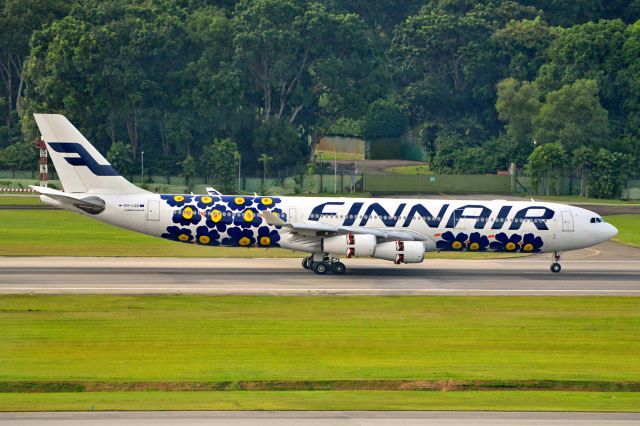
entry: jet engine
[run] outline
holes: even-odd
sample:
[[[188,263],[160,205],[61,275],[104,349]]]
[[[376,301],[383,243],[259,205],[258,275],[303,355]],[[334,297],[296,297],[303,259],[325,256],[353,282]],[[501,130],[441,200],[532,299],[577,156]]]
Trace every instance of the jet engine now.
[[[356,235],[349,233],[349,234],[326,238],[322,239],[322,248],[323,252],[339,255],[344,255],[348,258],[355,257],[366,257],[373,256],[376,248],[376,238],[374,235],[362,234],[363,235],[357,234]]]
[[[419,241],[393,241],[382,243],[377,245],[373,257],[392,261],[396,264],[405,263],[420,263],[423,261],[425,252],[423,243]]]

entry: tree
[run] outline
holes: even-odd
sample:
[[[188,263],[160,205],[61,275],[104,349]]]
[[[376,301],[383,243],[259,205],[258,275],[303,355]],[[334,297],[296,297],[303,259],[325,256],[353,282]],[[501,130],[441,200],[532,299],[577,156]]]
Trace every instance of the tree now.
[[[559,143],[547,143],[537,147],[529,157],[528,164],[528,168],[531,174],[532,184],[535,194],[550,195],[560,195],[559,179],[562,171],[566,164],[566,153],[564,147]]]
[[[580,195],[584,197],[589,197],[589,188],[588,184],[590,172],[593,167],[595,152],[592,148],[585,146],[580,146],[573,151],[571,158],[574,171],[580,179]]]
[[[30,165],[35,168],[36,154],[37,151],[31,145],[22,142],[18,142],[8,146],[0,151],[0,165],[8,168],[12,170],[23,170]]]
[[[253,151],[257,153],[267,153],[271,158],[273,167],[279,169],[292,166],[306,162],[308,145],[295,128],[290,123],[276,120],[277,119],[270,119],[261,125],[256,132],[253,147]]]
[[[542,105],[540,101],[540,95],[536,85],[528,82],[520,82],[512,78],[500,82],[497,87],[497,96],[496,109],[500,119],[506,123],[506,128],[507,134],[512,143],[511,150],[513,154],[520,152],[530,152],[531,147],[533,140],[533,123],[534,119],[539,113]]]
[[[630,156],[615,152],[611,152],[601,147],[593,157],[588,180],[589,184],[589,191],[590,195],[598,198],[618,198],[624,185],[629,177],[629,172],[635,159]]]
[[[400,136],[405,133],[409,123],[407,115],[393,102],[389,100],[380,100],[371,104],[367,113],[364,118],[363,131],[363,136],[367,139],[372,139],[396,137]]]
[[[107,159],[120,174],[126,176],[131,176],[133,172],[133,155],[131,145],[125,143],[120,140],[112,145],[107,154]]]
[[[235,187],[238,167],[239,155],[237,149],[237,145],[232,139],[216,139],[212,144],[204,147],[201,159],[202,167],[208,175],[213,175],[215,178],[215,183],[219,186],[219,190],[224,193],[231,193]]]
[[[598,96],[598,86],[595,80],[578,80],[573,84],[564,86],[557,91],[552,92],[547,95],[546,102],[541,108],[533,123],[535,129],[534,136],[537,142],[542,144],[554,142],[558,142],[569,152],[582,145],[592,147],[597,147],[606,142],[610,132],[607,112],[600,104]]]
[[[565,86],[574,84],[579,80],[593,80],[597,82],[598,96],[602,105],[609,113],[615,135],[620,135],[623,131],[623,103],[628,89],[618,75],[624,67],[623,55],[622,50],[627,36],[625,24],[621,20],[592,22],[563,30],[551,44],[548,50],[548,63],[541,67],[536,82],[543,93],[549,93],[560,89]]]
[[[191,155],[187,155],[186,157],[180,164],[187,188],[187,189],[191,189],[191,179],[196,173],[197,169],[197,165],[195,159]]]
[[[508,65],[508,75],[517,80],[532,81],[536,76],[539,69],[547,60],[547,49],[560,32],[559,28],[549,26],[540,16],[532,20],[511,21],[503,28],[497,29],[491,38],[500,50],[499,55],[504,57]]]

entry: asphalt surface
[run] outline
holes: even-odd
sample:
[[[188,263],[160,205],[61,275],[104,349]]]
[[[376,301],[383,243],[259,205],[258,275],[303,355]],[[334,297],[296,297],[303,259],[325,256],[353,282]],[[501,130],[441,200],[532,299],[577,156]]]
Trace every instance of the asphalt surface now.
[[[423,425],[445,425],[449,426],[476,425],[488,425],[505,426],[510,425],[527,426],[532,425],[557,426],[587,425],[616,426],[637,425],[640,421],[640,414],[571,413],[529,412],[360,412],[356,411],[296,412],[257,412],[253,411],[233,412],[210,411],[212,412],[113,412],[45,413],[8,413],[0,414],[0,425],[34,426],[39,425],[53,426],[74,425],[104,426],[121,425],[228,425],[232,426],[251,425],[278,426],[299,425],[379,425],[400,425],[404,426]]]
[[[347,295],[627,295],[640,296],[640,250],[609,242],[592,248],[564,254],[561,263],[564,269],[558,274],[550,273],[551,255],[545,254],[517,258],[485,260],[426,260],[422,264],[397,266],[387,261],[366,259],[346,259],[347,271],[345,275],[319,275],[301,268],[300,259],[205,259],[159,258],[75,258],[53,257],[0,257],[0,293],[174,294],[178,293],[197,294],[309,295],[324,294]]]

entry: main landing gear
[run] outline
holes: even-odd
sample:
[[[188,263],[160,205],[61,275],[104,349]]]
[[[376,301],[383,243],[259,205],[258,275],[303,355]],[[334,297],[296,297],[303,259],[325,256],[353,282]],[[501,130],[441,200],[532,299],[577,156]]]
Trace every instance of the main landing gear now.
[[[559,264],[560,258],[560,252],[554,252],[552,256],[552,260],[553,262],[550,267],[551,272],[555,273],[559,273],[562,269],[560,263]]]
[[[322,255],[321,259],[317,259],[319,256],[312,256],[306,257],[302,260],[302,264],[303,268],[314,271],[315,273],[320,275],[324,274],[328,272],[332,272],[335,274],[340,275],[344,274],[346,270],[346,266],[336,258],[326,255]],[[313,257],[316,257],[315,261]]]

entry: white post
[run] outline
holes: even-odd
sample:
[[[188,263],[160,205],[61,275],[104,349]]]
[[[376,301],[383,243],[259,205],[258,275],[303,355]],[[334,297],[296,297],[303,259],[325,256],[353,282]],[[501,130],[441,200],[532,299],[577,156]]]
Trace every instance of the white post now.
[[[337,193],[337,151],[334,151],[334,194]]]
[[[144,185],[144,151],[141,151],[141,185]]]
[[[240,193],[241,189],[241,156],[238,152],[238,162],[239,160],[238,167],[238,193]]]

